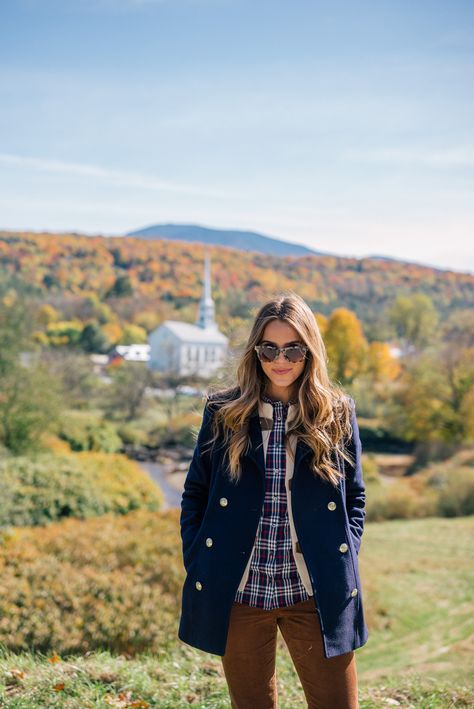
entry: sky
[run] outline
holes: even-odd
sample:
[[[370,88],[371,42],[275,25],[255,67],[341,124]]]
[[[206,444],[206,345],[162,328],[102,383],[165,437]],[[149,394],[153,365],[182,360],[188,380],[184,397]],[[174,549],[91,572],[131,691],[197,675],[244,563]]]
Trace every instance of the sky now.
[[[94,0],[0,0],[0,229],[118,235],[156,223],[192,223],[214,228],[247,229],[328,252],[349,256],[384,255],[440,268],[474,273],[474,3],[470,0]]]

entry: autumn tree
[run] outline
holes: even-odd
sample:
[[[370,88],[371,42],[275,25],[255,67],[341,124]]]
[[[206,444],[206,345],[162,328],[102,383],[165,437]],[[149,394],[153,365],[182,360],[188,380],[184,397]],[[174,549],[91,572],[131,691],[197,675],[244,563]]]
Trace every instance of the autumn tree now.
[[[328,324],[328,319],[324,314],[317,312],[318,313],[314,313],[314,316],[318,327],[323,338],[324,340],[326,332]]]
[[[50,304],[45,304],[40,307],[37,318],[39,323],[45,326],[58,321],[61,314]]]
[[[327,322],[324,338],[328,357],[328,365],[330,376],[342,385],[349,384],[361,370],[367,350],[367,343],[362,330],[362,326],[356,315],[351,311],[345,308],[337,308],[331,314]]]
[[[120,344],[126,345],[133,344],[146,344],[148,340],[147,333],[145,329],[137,325],[132,324],[128,324],[123,327],[122,333],[120,339]]]
[[[391,352],[388,344],[384,342],[375,341],[370,343],[367,351],[365,363],[365,370],[371,377],[374,382],[386,382],[395,380],[400,373],[401,367],[398,359],[393,356]]]

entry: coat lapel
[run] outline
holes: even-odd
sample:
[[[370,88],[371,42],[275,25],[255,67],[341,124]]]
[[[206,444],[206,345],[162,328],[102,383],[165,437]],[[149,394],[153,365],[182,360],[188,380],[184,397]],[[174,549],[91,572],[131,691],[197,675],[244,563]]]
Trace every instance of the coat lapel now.
[[[249,430],[250,446],[247,452],[243,457],[245,458],[249,458],[254,461],[263,474],[265,473],[265,463],[263,441],[259,417],[258,411],[256,412],[249,417]]]

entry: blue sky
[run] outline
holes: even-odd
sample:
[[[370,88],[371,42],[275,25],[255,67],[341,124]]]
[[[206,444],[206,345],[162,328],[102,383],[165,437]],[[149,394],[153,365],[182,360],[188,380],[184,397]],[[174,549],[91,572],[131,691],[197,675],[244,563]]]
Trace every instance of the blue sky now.
[[[329,252],[355,256],[381,254],[446,268],[474,272],[474,3],[468,0],[360,0],[271,0],[1,0],[0,15],[0,229],[69,230],[95,234],[118,234],[155,223],[176,222],[223,228],[246,228]]]

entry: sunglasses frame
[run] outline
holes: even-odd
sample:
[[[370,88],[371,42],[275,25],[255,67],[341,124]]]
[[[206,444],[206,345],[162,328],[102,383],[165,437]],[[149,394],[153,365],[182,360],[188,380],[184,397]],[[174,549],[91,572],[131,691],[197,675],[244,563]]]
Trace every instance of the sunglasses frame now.
[[[281,352],[283,353],[285,360],[293,364],[299,363],[305,359],[309,348],[305,345],[292,345],[280,348],[273,345],[257,345],[253,347],[257,353],[259,361],[262,361],[260,354],[260,349],[266,347],[270,347],[277,351],[274,358],[265,362],[266,363],[274,362],[278,359]],[[287,349],[293,349],[298,348],[302,351],[303,355],[302,359],[301,359],[296,362],[292,362],[288,357],[286,353]]]

